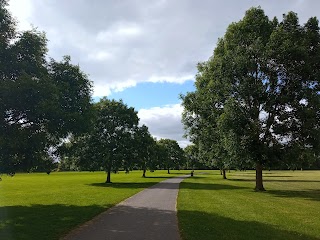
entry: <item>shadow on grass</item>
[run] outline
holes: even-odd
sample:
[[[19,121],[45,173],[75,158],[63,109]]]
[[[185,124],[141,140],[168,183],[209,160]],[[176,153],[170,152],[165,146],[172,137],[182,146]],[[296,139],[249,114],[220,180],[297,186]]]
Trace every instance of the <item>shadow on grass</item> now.
[[[263,177],[270,178],[289,178],[294,176],[286,175],[268,175]],[[241,174],[232,174],[232,176],[244,176]]]
[[[88,185],[91,186],[97,187],[112,188],[146,188],[150,187],[154,189],[178,189],[180,184],[169,182],[159,182],[161,183],[154,182],[140,183],[124,182],[122,183],[114,183],[110,184],[102,183],[93,183]],[[230,185],[226,184],[221,184],[211,183],[213,184],[196,183],[182,182],[180,186],[182,186],[180,188],[191,189],[202,190],[200,189],[207,190],[220,190],[231,189],[229,190],[236,189],[251,189],[249,188],[243,187]]]
[[[169,177],[159,176],[148,176],[144,177],[146,178],[149,179],[147,178],[154,179],[166,179]]]
[[[309,183],[316,182],[320,182],[320,180],[295,180],[279,179],[272,179],[264,178],[263,181],[266,182],[295,182],[299,183],[300,182],[311,182]],[[254,178],[250,179],[235,178],[233,179],[229,179],[227,180],[234,181],[251,182],[255,182],[255,179]]]
[[[245,189],[249,189],[251,188],[236,186],[225,184],[215,184],[217,183],[208,184],[198,183],[182,182],[180,186],[180,189],[188,189],[205,190],[232,190]]]
[[[58,239],[63,236],[76,226],[85,222],[104,211],[104,208],[100,206],[70,206],[58,204],[54,205],[11,206],[0,207],[0,239],[11,240],[17,239],[21,240],[34,239]],[[150,239],[172,239],[171,233],[176,233],[172,229],[175,225],[176,218],[175,211],[170,211],[153,208],[122,206],[112,209],[111,220],[105,220],[106,213],[104,213],[75,231],[72,232],[72,239],[78,239],[74,234],[81,236],[88,233],[88,239],[94,239],[91,234],[95,234],[99,230],[103,236],[114,237],[123,236],[123,239],[143,239],[147,236]],[[254,221],[243,221],[199,211],[178,211],[179,226],[184,238],[192,240],[217,239],[237,239],[242,240],[259,239],[263,240],[272,239],[278,239],[315,240],[320,238],[309,236],[299,232],[284,230],[268,224]],[[89,232],[86,226],[90,226],[93,222],[95,225]],[[150,229],[143,231],[140,229]]]
[[[13,240],[17,239],[21,240],[38,239],[58,239],[61,235],[65,234],[73,228],[80,224],[85,222],[112,206],[106,206],[106,207],[94,205],[90,206],[75,206],[55,204],[56,205],[42,205],[20,206],[10,206],[0,207],[0,239],[7,240]]]
[[[178,215],[180,231],[183,239],[193,240],[210,239],[220,239],[255,240],[257,239],[262,240],[303,240],[319,240],[319,238],[303,234],[298,232],[280,229],[275,226],[255,221],[249,221],[237,220],[215,214],[211,214],[199,211],[178,210]]]
[[[145,188],[149,187],[158,183],[159,182],[144,182],[140,183],[126,182],[120,182],[122,183],[117,182],[115,183],[92,183],[87,185],[95,187],[113,188]]]
[[[311,189],[309,190],[298,191],[294,190],[268,190],[267,193],[270,194],[274,195],[277,197],[281,197],[281,198],[285,197],[290,198],[299,198],[316,201],[320,201],[320,190]]]

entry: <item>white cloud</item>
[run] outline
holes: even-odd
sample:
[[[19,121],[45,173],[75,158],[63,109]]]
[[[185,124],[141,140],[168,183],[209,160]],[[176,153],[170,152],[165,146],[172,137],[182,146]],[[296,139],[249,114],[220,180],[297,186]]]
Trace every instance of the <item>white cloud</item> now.
[[[32,21],[31,23],[30,20],[32,13],[33,9],[32,8],[32,0],[22,0],[24,1],[18,0],[10,0],[9,4],[9,9],[13,16],[17,18],[19,22],[18,23],[18,28],[22,30],[27,30],[31,28]]]
[[[141,109],[138,113],[140,120],[140,125],[144,124],[149,127],[149,130],[152,135],[158,139],[165,138],[172,139],[177,141],[181,147],[185,147],[191,143],[183,137],[184,131],[183,126],[181,122],[181,115],[183,111],[183,107],[179,104],[175,104],[173,105],[167,105],[163,107],[156,107],[148,109]]]
[[[88,58],[91,60],[96,61],[100,61],[107,60],[111,58],[112,58],[112,54],[108,53],[110,52],[103,51],[99,51],[101,52],[89,53]]]

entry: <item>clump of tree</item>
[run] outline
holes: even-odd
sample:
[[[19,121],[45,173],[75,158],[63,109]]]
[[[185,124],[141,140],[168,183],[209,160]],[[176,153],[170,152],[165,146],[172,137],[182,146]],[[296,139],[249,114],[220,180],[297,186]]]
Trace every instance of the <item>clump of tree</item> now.
[[[143,172],[142,177],[146,177],[146,171],[149,170],[153,171],[153,170],[157,169],[158,165],[158,151],[159,153],[157,146],[156,141],[151,135],[149,132],[148,127],[144,125],[141,126],[136,129],[134,142],[135,147],[134,151],[135,155],[134,160],[135,158],[135,164],[137,168],[142,170]]]
[[[196,76],[196,90],[182,97],[184,107],[183,120],[187,134],[191,141],[198,145],[203,155],[209,154],[219,165],[223,169],[227,166],[233,166],[239,168],[255,165],[256,173],[256,191],[264,191],[262,172],[264,167],[277,166],[284,162],[289,163],[301,163],[306,160],[312,162],[319,158],[320,148],[320,54],[320,38],[319,23],[316,17],[310,18],[304,25],[300,25],[297,14],[290,12],[284,15],[282,21],[275,18],[269,19],[261,8],[251,8],[246,13],[243,19],[238,22],[230,24],[223,38],[219,39],[213,55],[208,61],[198,64],[198,72]]]
[[[170,169],[180,169],[183,164],[184,166],[185,158],[185,157],[183,149],[178,145],[177,141],[170,139],[160,139],[157,143],[159,147],[159,154],[162,167],[167,170],[168,174],[170,174]]]
[[[124,170],[129,170],[130,162],[134,157],[134,141],[139,119],[135,110],[131,107],[129,107],[121,101],[110,100],[106,98],[102,98],[98,103],[94,104],[94,118],[92,124],[91,130],[75,142],[76,155],[80,160],[79,164],[83,166],[84,164],[103,168],[107,173],[106,183],[111,183],[111,172],[116,172],[123,167],[128,168]]]
[[[0,0],[0,108],[0,173],[8,173],[18,171],[29,171],[37,166],[44,166],[43,160],[51,161],[49,151],[71,133],[76,134],[86,131],[91,113],[91,83],[86,75],[80,70],[79,66],[73,65],[69,57],[64,57],[62,61],[57,61],[53,59],[48,60],[47,51],[47,40],[44,33],[35,29],[27,31],[17,32],[16,23],[7,9],[7,0]]]

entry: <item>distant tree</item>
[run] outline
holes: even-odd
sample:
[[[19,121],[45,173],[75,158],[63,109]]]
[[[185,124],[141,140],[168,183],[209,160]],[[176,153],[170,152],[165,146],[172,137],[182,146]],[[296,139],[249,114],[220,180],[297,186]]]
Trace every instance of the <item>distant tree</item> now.
[[[7,9],[7,0],[0,0],[0,7],[0,102],[0,172],[13,171],[28,171],[40,164],[43,159],[49,159],[45,156],[51,147],[59,144],[62,138],[68,136],[71,132],[75,134],[86,131],[87,123],[91,113],[91,83],[86,75],[77,66],[70,64],[70,57],[65,57],[60,63],[53,60],[47,61],[47,40],[44,33],[35,29],[17,33],[15,22]]]
[[[196,77],[196,91],[182,97],[185,107],[184,122],[189,122],[186,126],[188,134],[196,140],[202,137],[206,131],[215,133],[209,143],[222,149],[220,157],[230,163],[238,165],[255,165],[256,171],[256,191],[264,191],[262,172],[264,166],[277,165],[284,161],[285,153],[298,149],[299,155],[289,161],[294,164],[300,157],[304,157],[304,151],[315,160],[320,151],[320,86],[319,82],[320,70],[320,43],[319,24],[317,18],[310,18],[304,26],[299,25],[297,14],[290,12],[284,16],[281,23],[275,18],[270,21],[261,8],[251,8],[246,13],[243,19],[229,26],[223,38],[219,39],[213,56],[207,61],[198,65],[198,73]],[[223,157],[226,152],[228,157]]]
[[[99,102],[95,104],[95,119],[93,123],[92,130],[89,134],[87,139],[85,140],[86,144],[83,148],[83,155],[86,161],[97,163],[105,169],[107,173],[107,178],[106,183],[111,183],[111,171],[117,171],[124,165],[124,161],[129,161],[134,158],[132,150],[132,146],[134,142],[135,131],[137,127],[139,119],[138,118],[137,113],[133,108],[126,105],[121,101],[109,100],[106,98],[102,98]]]
[[[143,172],[143,173],[142,177],[146,177],[146,172],[148,169],[153,170],[155,169],[157,164],[156,147],[156,143],[155,141],[149,132],[147,126],[143,125],[140,127],[138,127],[135,133],[134,141],[136,145],[135,148],[135,156],[137,164],[139,167]]]
[[[177,142],[177,141],[170,139],[161,139],[157,142],[160,147],[160,157],[163,167],[168,170],[168,174],[170,174],[170,169],[180,169],[180,166],[183,165],[185,158],[183,150],[180,147]]]
[[[184,148],[184,152],[186,159],[186,169],[192,169],[192,171],[199,160],[199,151],[197,146],[193,144],[194,145],[188,145],[188,146]]]

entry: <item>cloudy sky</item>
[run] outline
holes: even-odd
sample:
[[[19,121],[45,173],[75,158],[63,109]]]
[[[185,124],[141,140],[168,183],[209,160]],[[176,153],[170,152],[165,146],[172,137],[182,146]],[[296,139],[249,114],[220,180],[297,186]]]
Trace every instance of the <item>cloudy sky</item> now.
[[[315,16],[320,17],[320,0],[226,0],[222,1],[216,0],[59,0],[10,0],[10,9],[15,18],[19,21],[20,30],[30,29],[32,25],[46,32],[48,40],[49,56],[59,60],[64,55],[70,55],[74,64],[78,64],[94,83],[94,98],[98,99],[103,96],[118,99],[123,99],[125,103],[138,109],[141,122],[146,124],[153,135],[159,138],[169,138],[177,140],[181,146],[185,146],[189,143],[183,137],[183,128],[181,122],[182,107],[178,96],[194,89],[193,83],[196,72],[196,64],[201,61],[205,61],[211,56],[218,38],[223,36],[226,29],[230,23],[241,19],[247,9],[253,6],[261,6],[270,18],[276,16],[281,19],[283,13],[290,11],[297,12],[302,24],[310,17]]]

